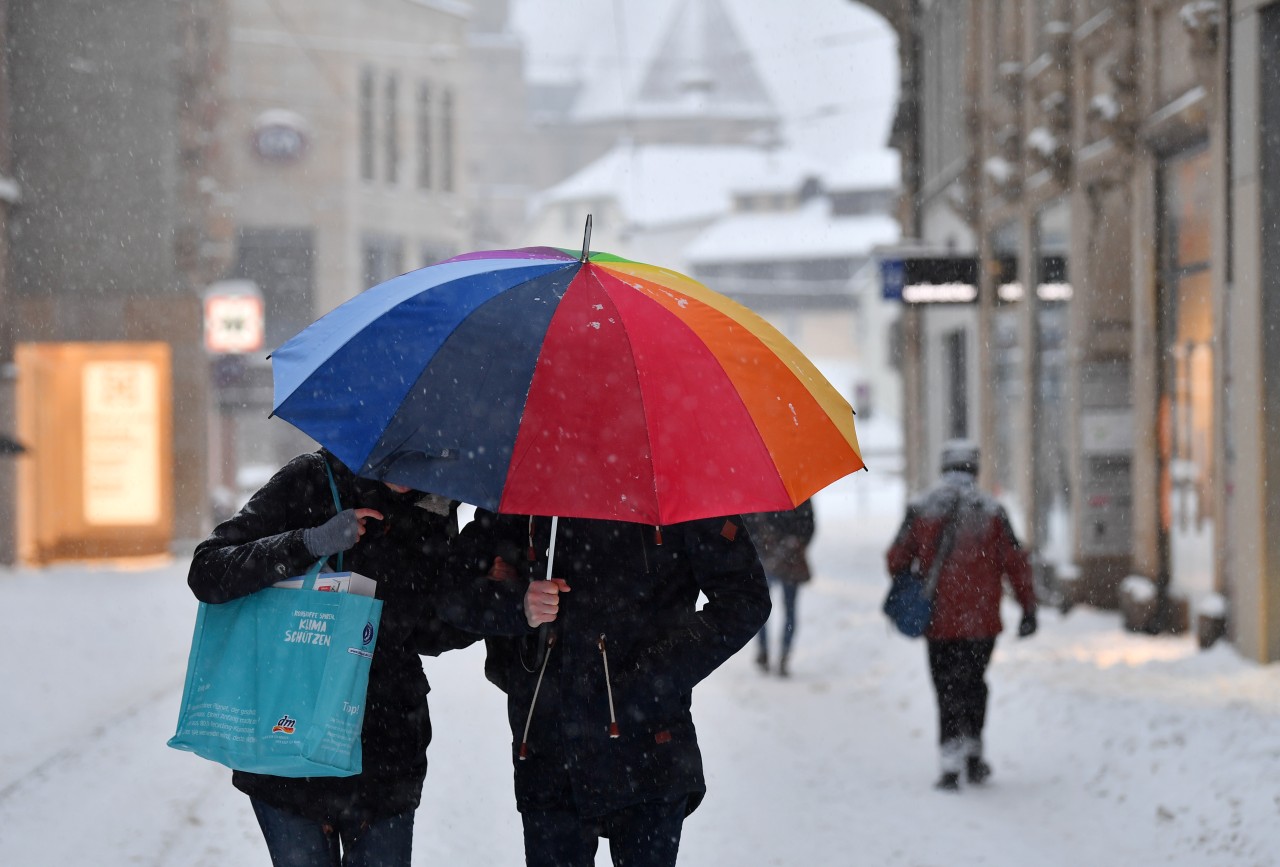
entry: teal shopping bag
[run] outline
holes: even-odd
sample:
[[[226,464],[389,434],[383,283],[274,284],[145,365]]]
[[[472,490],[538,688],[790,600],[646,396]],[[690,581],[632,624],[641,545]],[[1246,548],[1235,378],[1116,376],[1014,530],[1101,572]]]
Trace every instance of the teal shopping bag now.
[[[324,592],[313,590],[316,574],[304,576],[304,589],[267,588],[245,597],[220,604],[199,604],[177,730],[167,745],[243,771],[286,777],[355,775],[361,771],[361,735],[369,674],[383,602],[370,597],[344,592]]]

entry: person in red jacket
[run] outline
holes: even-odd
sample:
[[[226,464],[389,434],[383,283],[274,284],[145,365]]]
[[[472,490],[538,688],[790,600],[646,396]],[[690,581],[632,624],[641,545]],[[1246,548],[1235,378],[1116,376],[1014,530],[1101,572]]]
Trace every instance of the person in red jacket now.
[[[978,447],[965,439],[943,444],[940,482],[909,504],[902,526],[886,555],[890,575],[910,568],[914,564],[925,575],[940,551],[944,555],[933,599],[932,619],[926,633],[930,670],[938,704],[941,775],[936,787],[946,790],[958,790],[962,771],[971,784],[983,783],[992,772],[983,755],[982,735],[989,691],[984,677],[1001,627],[1000,604],[1006,579],[1023,610],[1018,635],[1026,638],[1037,630],[1036,603],[1028,557],[1018,542],[1004,508],[975,484],[980,459]]]

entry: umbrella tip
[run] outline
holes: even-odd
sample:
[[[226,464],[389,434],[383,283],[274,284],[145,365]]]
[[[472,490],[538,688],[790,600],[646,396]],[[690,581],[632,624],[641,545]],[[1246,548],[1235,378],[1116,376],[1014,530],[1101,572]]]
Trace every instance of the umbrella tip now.
[[[592,215],[588,214],[586,218],[584,232],[584,237],[582,253],[580,261],[584,262],[588,259],[589,253],[590,243],[592,228]]]

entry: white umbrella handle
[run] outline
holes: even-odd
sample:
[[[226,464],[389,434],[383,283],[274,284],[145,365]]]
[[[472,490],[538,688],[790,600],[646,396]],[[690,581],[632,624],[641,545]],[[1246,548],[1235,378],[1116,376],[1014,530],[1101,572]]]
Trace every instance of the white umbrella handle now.
[[[558,516],[553,516],[551,525],[549,546],[548,549],[548,563],[546,575],[546,580],[550,580],[553,576],[554,549],[557,532],[558,522]]]

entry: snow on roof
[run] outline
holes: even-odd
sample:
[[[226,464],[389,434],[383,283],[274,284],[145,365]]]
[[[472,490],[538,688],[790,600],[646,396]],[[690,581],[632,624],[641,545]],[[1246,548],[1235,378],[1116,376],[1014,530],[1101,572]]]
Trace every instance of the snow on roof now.
[[[887,215],[832,216],[829,200],[815,199],[798,209],[790,211],[739,213],[718,221],[697,236],[685,251],[685,259],[692,264],[809,260],[868,256],[876,245],[895,243],[900,238],[900,227],[895,219]]]
[[[629,71],[614,42],[604,41],[596,44],[589,63],[593,70],[572,109],[579,123],[620,118],[713,117],[779,122],[774,102],[758,73],[752,53],[743,42],[734,21],[719,0],[679,0],[655,47],[647,56],[639,81],[629,80]]]
[[[791,150],[768,150],[751,146],[639,145],[622,144],[556,186],[541,193],[532,204],[535,212],[556,204],[607,199],[616,201],[626,221],[643,226],[657,226],[711,218],[731,212],[733,193],[748,185],[793,190],[814,171],[811,158]]]
[[[901,173],[899,152],[891,149],[880,149],[854,153],[827,175],[826,186],[829,191],[836,192],[897,188],[900,184]]]

